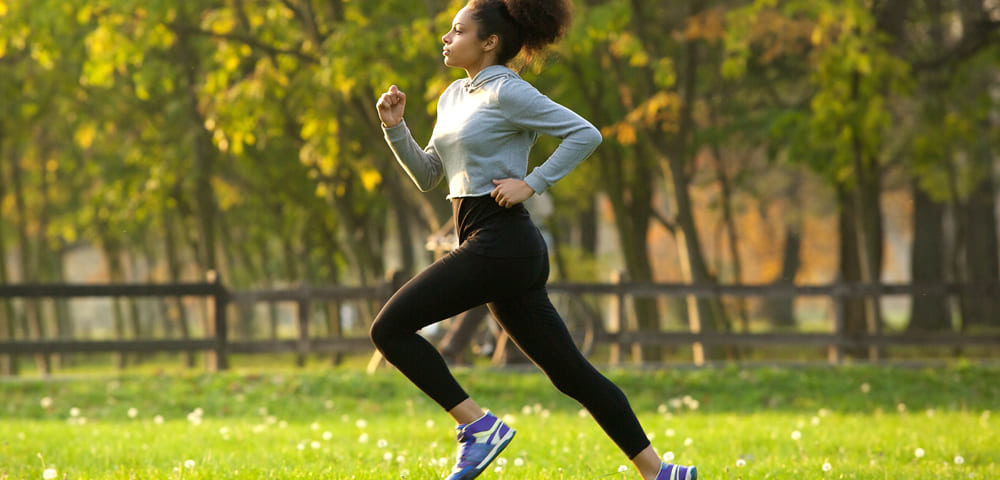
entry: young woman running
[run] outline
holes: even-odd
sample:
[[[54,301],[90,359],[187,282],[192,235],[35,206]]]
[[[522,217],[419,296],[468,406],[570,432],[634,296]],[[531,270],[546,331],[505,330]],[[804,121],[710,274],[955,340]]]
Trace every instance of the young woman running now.
[[[645,480],[696,480],[696,468],[661,463],[622,391],[600,373],[580,353],[545,291],[549,268],[546,245],[521,202],[551,186],[592,153],[602,139],[597,129],[581,117],[546,97],[505,65],[523,50],[530,56],[559,39],[569,24],[569,0],[472,0],[456,14],[450,31],[442,38],[445,65],[466,70],[469,77],[453,82],[439,98],[436,124],[428,146],[421,150],[402,119],[407,96],[393,84],[376,104],[388,144],[405,171],[423,192],[447,179],[460,246],[414,277],[387,301],[371,326],[371,339],[383,356],[452,416],[458,424],[459,455],[448,480],[475,479],[512,439],[515,431],[490,412],[484,410],[458,385],[438,351],[416,331],[484,303],[519,347],[540,367],[560,391],[580,402],[632,462]],[[528,153],[540,133],[562,138],[560,145],[544,163],[527,175]]]

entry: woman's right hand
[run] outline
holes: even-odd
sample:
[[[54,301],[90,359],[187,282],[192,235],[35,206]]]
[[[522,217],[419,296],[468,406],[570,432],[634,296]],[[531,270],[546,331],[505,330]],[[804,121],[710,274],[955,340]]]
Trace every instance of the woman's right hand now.
[[[405,93],[399,90],[396,85],[392,85],[386,93],[382,94],[377,103],[378,114],[384,126],[391,127],[398,125],[402,120],[406,101],[406,97]]]

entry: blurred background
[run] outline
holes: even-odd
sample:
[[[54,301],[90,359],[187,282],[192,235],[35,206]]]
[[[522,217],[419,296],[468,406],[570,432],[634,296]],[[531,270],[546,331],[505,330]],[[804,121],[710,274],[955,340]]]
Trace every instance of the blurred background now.
[[[850,284],[945,285],[934,294],[847,296],[772,295],[631,297],[626,313],[636,330],[717,332],[830,331],[849,334],[892,332],[988,334],[1000,328],[998,197],[1000,166],[1000,0],[695,0],[669,1],[577,0],[572,30],[547,56],[521,68],[522,77],[598,126],[606,139],[593,156],[530,207],[550,243],[554,282],[610,283],[613,275],[635,284],[752,285],[788,286]],[[424,195],[409,181],[385,144],[373,104],[392,83],[408,94],[406,120],[419,144],[426,143],[434,123],[436,98],[465,71],[446,69],[440,57],[441,39],[463,1],[425,0],[0,0],[0,285],[204,282],[209,275],[233,291],[262,291],[307,285],[372,286],[396,272],[411,276],[442,253],[438,239],[452,225],[445,184]],[[212,329],[205,300],[173,298],[30,299],[0,294],[0,342],[205,336]],[[295,313],[282,304],[251,303],[230,318],[230,336],[248,339],[296,336]],[[362,336],[378,306],[371,302],[329,301],[312,306],[306,317],[317,333]],[[609,299],[580,293],[564,312],[607,312]],[[542,138],[532,153],[532,167],[554,150],[558,139]],[[645,359],[689,358],[689,351],[669,348],[643,353]],[[985,343],[975,354],[997,355],[996,343]],[[17,362],[3,354],[1,366],[8,374]],[[795,358],[824,358],[813,349]],[[739,358],[739,350],[709,355]]]

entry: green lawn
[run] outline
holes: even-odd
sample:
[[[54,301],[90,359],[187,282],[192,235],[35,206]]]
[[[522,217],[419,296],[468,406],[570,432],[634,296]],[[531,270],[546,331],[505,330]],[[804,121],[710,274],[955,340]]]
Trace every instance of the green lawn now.
[[[352,368],[299,371],[145,374],[0,381],[0,479],[42,479],[46,466],[60,479],[204,479],[311,478],[340,479],[443,478],[454,453],[454,429],[447,416],[391,369],[369,376]],[[911,370],[897,367],[728,368],[655,371],[611,370],[606,373],[626,391],[659,452],[671,452],[679,463],[698,464],[701,479],[1000,479],[1000,413],[992,412],[1000,403],[1000,366],[957,366]],[[478,369],[458,371],[458,377],[477,400],[500,414],[509,416],[519,435],[483,479],[639,479],[635,471],[618,472],[628,462],[577,404],[556,392],[541,374]]]

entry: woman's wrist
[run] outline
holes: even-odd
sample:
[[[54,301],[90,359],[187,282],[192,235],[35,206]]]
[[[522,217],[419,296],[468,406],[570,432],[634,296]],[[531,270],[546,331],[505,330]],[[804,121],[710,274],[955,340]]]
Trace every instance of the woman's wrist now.
[[[401,124],[402,122],[402,118],[400,118],[400,120],[394,124],[393,125],[389,125],[382,121],[381,124],[383,128],[392,128],[397,126]]]

